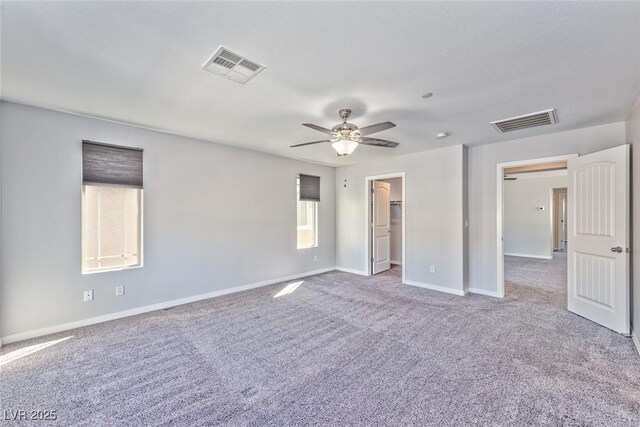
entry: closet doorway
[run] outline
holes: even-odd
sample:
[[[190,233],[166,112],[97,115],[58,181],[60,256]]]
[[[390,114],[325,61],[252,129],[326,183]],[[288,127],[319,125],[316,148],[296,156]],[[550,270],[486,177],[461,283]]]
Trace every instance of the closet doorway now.
[[[367,255],[368,275],[390,272],[388,273],[404,277],[405,243],[404,229],[405,221],[405,208],[404,173],[398,173],[381,176],[367,177]]]

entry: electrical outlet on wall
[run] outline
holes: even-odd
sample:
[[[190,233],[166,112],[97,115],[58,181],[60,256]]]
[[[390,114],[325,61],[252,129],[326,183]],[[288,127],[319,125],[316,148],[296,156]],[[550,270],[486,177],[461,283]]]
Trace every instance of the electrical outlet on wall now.
[[[85,290],[83,293],[83,301],[85,302],[92,301],[94,298],[93,290]]]
[[[435,273],[436,269],[435,270],[435,266],[431,265],[430,268],[430,273]]]
[[[124,293],[124,285],[117,285],[115,288],[115,295],[118,296],[122,296]]]
[[[314,255],[314,262],[317,262],[318,260],[318,255]]]

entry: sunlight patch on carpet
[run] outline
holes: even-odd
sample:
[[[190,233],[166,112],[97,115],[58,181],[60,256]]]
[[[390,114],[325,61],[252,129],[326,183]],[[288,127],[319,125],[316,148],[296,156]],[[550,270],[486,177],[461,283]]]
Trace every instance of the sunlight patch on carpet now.
[[[19,349],[0,356],[0,367],[11,362],[27,356],[34,353],[59,343],[68,340],[74,336],[70,336],[61,339],[49,341],[44,343],[37,344]]]
[[[280,291],[275,295],[274,294],[274,298],[280,297],[291,293],[295,291],[304,281],[297,281],[299,282],[294,282],[287,285]]]

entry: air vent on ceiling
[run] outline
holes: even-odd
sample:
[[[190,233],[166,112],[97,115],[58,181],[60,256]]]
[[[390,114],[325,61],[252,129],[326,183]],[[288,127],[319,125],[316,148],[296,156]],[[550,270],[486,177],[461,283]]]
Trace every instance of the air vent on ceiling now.
[[[222,46],[220,46],[208,61],[203,65],[203,69],[226,78],[233,81],[244,84],[267,67],[247,58]]]
[[[503,133],[534,127],[556,124],[558,122],[555,109],[551,109],[529,114],[492,122],[491,123],[499,132]]]

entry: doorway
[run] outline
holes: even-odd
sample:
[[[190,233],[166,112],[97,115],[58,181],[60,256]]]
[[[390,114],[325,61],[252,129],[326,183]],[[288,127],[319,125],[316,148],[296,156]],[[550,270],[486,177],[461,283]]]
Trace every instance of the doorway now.
[[[553,218],[553,252],[566,252],[567,248],[567,218],[568,214],[567,207],[567,187],[563,188],[553,188],[553,195],[552,214]]]
[[[371,176],[365,178],[366,239],[365,246],[367,274],[371,275],[389,272],[401,275],[403,283],[405,281],[406,261],[406,242],[405,238],[406,220],[406,206],[405,175],[404,171],[390,174]]]
[[[503,201],[503,229],[505,294],[510,297],[527,300],[531,302],[542,301],[558,308],[567,308],[567,260],[566,253],[559,250],[562,246],[560,233],[562,229],[563,209],[561,191],[564,191],[565,201],[568,182],[566,161],[541,165],[532,165],[504,168]]]
[[[567,259],[566,276],[560,279],[565,282],[566,306],[569,311],[622,334],[629,334],[630,328],[630,167],[630,145],[626,144],[600,151],[584,154],[497,164],[497,280],[498,296],[505,297],[505,258],[507,246],[505,240],[505,183],[516,178],[510,173],[527,172],[527,168],[534,170],[553,169],[554,163],[565,162],[568,175],[565,207],[567,213],[565,223],[567,232],[566,253],[555,252]],[[528,279],[537,278],[541,275],[540,268],[532,268],[527,275]],[[554,194],[552,188],[549,193],[549,204],[553,205]],[[535,209],[541,213],[546,209],[541,202]]]
[[[499,297],[505,297],[505,262],[508,261],[512,267],[527,271],[527,277],[537,276],[534,272],[541,267],[537,265],[544,260],[552,264],[554,260],[553,223],[553,188],[559,188],[558,184],[547,184],[554,181],[554,176],[564,175],[566,180],[567,160],[578,155],[561,156],[504,163],[497,164],[497,268],[497,292]],[[556,260],[554,280],[566,270],[566,256],[562,266],[561,254],[556,254]],[[561,286],[566,290],[567,279],[565,272],[561,284],[555,283],[556,287]],[[567,187],[566,183],[562,188]]]

